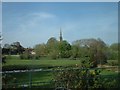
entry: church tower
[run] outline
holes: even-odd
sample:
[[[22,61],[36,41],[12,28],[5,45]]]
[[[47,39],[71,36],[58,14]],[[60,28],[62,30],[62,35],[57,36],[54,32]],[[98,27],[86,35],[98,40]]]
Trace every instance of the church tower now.
[[[62,31],[60,27],[60,42],[63,40],[62,35]]]

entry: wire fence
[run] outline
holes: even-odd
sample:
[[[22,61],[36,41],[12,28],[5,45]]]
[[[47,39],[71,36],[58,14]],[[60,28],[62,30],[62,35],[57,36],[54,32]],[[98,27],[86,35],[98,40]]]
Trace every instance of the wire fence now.
[[[59,88],[60,88],[64,87],[62,85],[62,81],[61,83],[61,87],[60,87],[56,87],[55,84],[58,81],[55,81],[53,77],[51,79],[48,77],[52,77],[51,76],[54,72],[60,72],[65,70],[67,69],[59,68],[54,70],[52,69],[39,69],[38,71],[38,69],[23,71],[25,70],[20,71],[22,70],[14,71],[6,71],[1,73],[4,75],[6,75],[6,82],[4,79],[3,83],[4,82],[2,85],[2,87],[7,89],[8,88],[23,88],[27,90],[27,89],[34,88],[53,88],[57,90],[57,89],[58,88],[58,89],[58,90],[65,90],[63,89],[59,89]],[[106,67],[104,68],[90,68],[92,69],[88,68],[73,68],[73,70],[88,70],[88,72],[91,70],[105,70],[109,71],[113,70],[115,73],[115,75],[111,74],[113,75],[106,75],[108,74],[101,75],[101,74],[97,76],[101,79],[105,79],[107,81],[108,79],[109,83],[111,80],[111,82],[115,80],[119,83],[119,79],[118,72],[119,74],[118,69],[118,67]],[[33,80],[38,73],[40,73],[39,75],[43,74],[43,76],[45,72],[45,75],[47,71],[48,72],[53,73],[51,74],[47,73],[48,74],[46,78],[44,77],[42,78],[44,79],[49,78],[49,80],[45,80],[47,81],[40,79],[42,80],[37,80],[39,79],[38,77],[35,81]],[[14,73],[15,74],[17,75],[22,74],[21,77],[11,81],[10,83],[11,76],[10,78],[9,75],[11,75],[12,77],[12,74],[14,78],[15,77]],[[27,78],[27,79],[22,81],[22,79],[21,81],[17,79],[21,79],[23,76],[24,78],[24,74]],[[93,78],[88,77],[86,78],[82,78],[82,80],[89,80]],[[36,76],[41,78],[43,77],[41,76]],[[67,68],[68,71],[71,68]],[[87,87],[89,85],[88,83]],[[119,87],[118,85],[117,87]],[[28,74],[25,74],[26,73]]]

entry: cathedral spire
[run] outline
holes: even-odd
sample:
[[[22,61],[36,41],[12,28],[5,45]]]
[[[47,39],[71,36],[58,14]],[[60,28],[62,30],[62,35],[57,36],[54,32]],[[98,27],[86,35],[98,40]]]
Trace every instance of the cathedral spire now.
[[[60,27],[60,41],[62,41],[62,31]]]

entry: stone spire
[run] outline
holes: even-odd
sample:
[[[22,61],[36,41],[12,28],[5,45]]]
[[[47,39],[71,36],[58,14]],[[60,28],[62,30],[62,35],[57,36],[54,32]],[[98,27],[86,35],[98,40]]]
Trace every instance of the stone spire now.
[[[60,27],[60,42],[63,40],[62,35],[62,31]]]

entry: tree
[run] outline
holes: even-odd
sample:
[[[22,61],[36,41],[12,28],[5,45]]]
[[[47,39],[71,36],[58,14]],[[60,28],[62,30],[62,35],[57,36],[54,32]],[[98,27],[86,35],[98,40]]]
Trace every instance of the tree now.
[[[21,42],[13,42],[11,45],[11,50],[13,54],[22,54],[23,53],[25,49],[24,48],[20,43]]]
[[[21,43],[19,42],[15,42],[10,45],[11,44],[5,44],[2,49],[2,54],[22,54],[24,52],[25,48],[19,44]]]
[[[23,59],[30,59],[30,56],[29,49],[26,49],[23,54],[20,55],[20,58]]]
[[[113,51],[118,51],[118,49],[120,45],[119,43],[114,43],[110,45],[110,49],[115,50]]]
[[[10,48],[11,48],[9,44],[5,44],[2,49],[2,54],[10,54]]]
[[[47,46],[48,52],[49,53],[50,53],[58,48],[58,40],[57,42],[56,38],[52,37],[49,39],[48,40],[46,46]]]
[[[68,42],[64,40],[64,41],[59,42],[59,53],[61,58],[69,58],[71,55],[71,46]]]
[[[99,65],[104,64],[107,62],[107,55],[106,44],[100,39],[97,40],[90,44],[90,51],[92,55],[91,60],[91,62],[93,58],[93,65],[94,67],[98,65],[96,64],[101,64]]]
[[[90,57],[90,60],[93,65],[93,67],[96,67],[98,63],[99,64],[103,64],[107,62],[107,55],[105,49],[106,51],[106,44],[100,39],[80,39],[82,40],[77,40],[73,42],[73,45],[78,45],[81,49],[82,47],[81,51],[82,49],[81,53],[82,51],[81,56],[82,57],[86,57],[86,56]]]
[[[55,39],[57,38],[51,37],[52,38],[48,39],[47,44],[46,44],[48,52],[48,56],[53,59],[55,59],[59,58],[59,42]]]
[[[47,54],[47,49],[45,44],[39,44],[35,46],[34,49],[36,53],[37,56],[41,57],[42,56],[46,56]]]
[[[79,56],[79,49],[80,47],[76,45],[73,45],[72,47],[72,51],[71,49],[72,53],[71,57],[74,59],[78,58]]]
[[[120,45],[119,43],[115,43],[111,44],[108,48],[109,53],[108,54],[108,59],[114,60],[118,60],[118,56]]]

